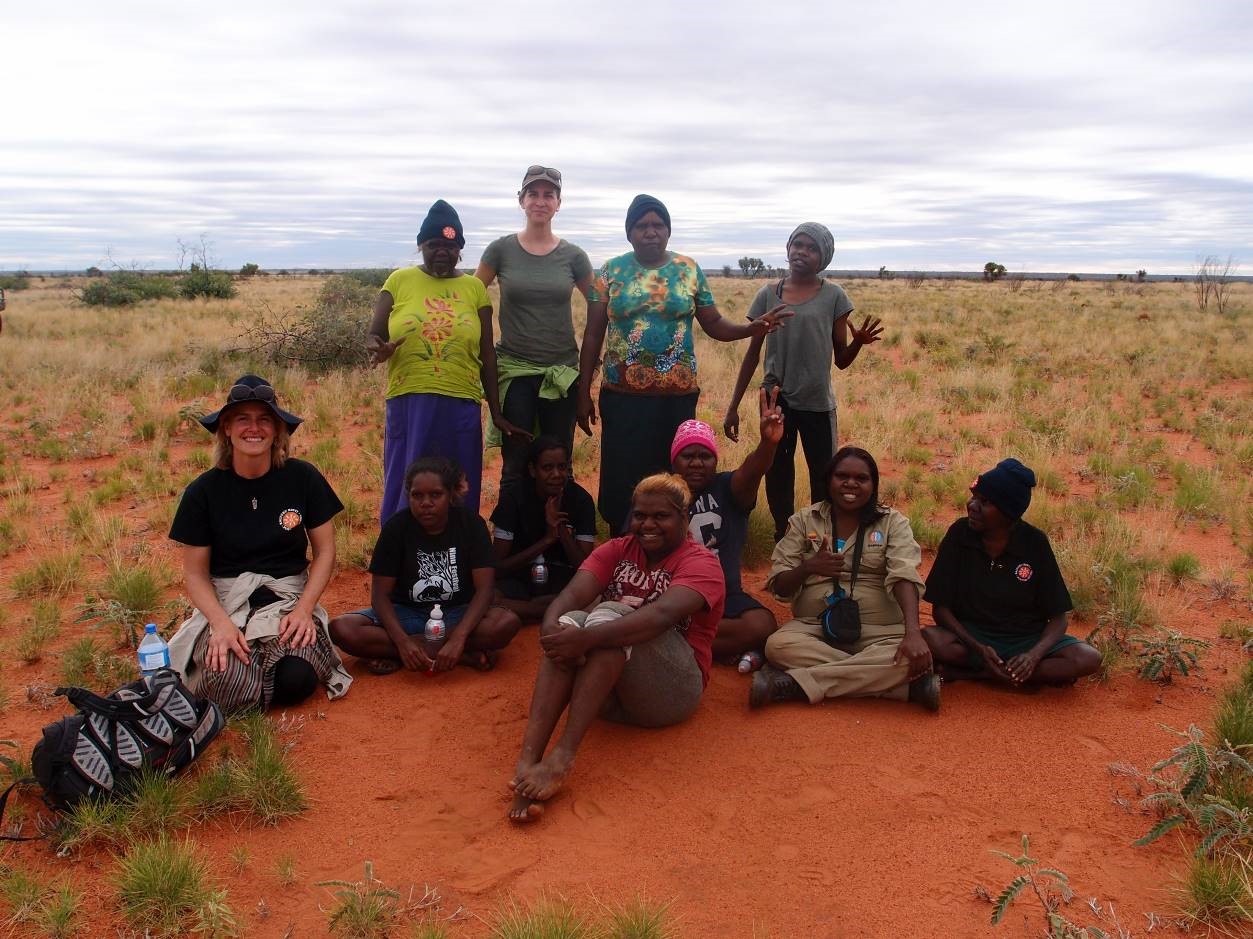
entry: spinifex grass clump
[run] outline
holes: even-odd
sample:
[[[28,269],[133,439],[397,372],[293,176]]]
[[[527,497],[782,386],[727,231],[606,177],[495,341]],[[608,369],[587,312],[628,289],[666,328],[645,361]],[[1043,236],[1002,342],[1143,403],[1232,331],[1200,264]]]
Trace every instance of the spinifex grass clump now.
[[[319,882],[318,886],[335,888],[332,892],[337,902],[330,912],[328,926],[330,934],[359,939],[384,939],[400,921],[400,893],[374,877],[373,862],[366,860],[364,864],[364,878],[357,882],[335,880]]]
[[[234,927],[234,920],[225,904],[226,891],[215,889],[210,882],[207,863],[187,844],[180,844],[164,836],[154,841],[135,842],[118,858],[115,879],[118,899],[123,915],[133,927],[162,935],[187,935],[196,931],[207,932],[210,926],[217,935],[229,935]]]
[[[79,585],[82,568],[81,556],[73,550],[53,551],[31,567],[16,574],[10,582],[10,588],[17,597],[59,597],[71,591]]]
[[[77,933],[76,922],[82,896],[68,885],[58,882],[47,884],[40,878],[20,869],[0,867],[0,897],[9,907],[8,924],[12,927],[23,927],[22,934],[30,935],[37,934],[53,939],[65,939]]]
[[[99,596],[87,596],[80,612],[79,622],[96,621],[112,628],[118,646],[136,647],[143,624],[162,606],[161,597],[164,587],[164,579],[149,566],[124,559],[115,554],[110,560],[108,573],[100,588]]]
[[[240,729],[247,746],[246,755],[232,762],[231,777],[238,800],[247,811],[264,824],[271,825],[305,811],[309,802],[302,784],[289,764],[287,756],[288,749],[278,738],[271,723],[263,714],[256,713],[246,716],[241,722]]]

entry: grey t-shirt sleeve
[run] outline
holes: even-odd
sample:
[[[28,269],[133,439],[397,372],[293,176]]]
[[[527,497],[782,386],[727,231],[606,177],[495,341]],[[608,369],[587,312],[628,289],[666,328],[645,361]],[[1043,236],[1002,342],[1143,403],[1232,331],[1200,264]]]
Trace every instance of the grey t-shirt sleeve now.
[[[593,269],[589,258],[584,250],[575,245],[570,245],[573,255],[571,259],[571,268],[574,279],[576,283],[586,278],[591,274]]]
[[[834,299],[834,320],[846,316],[854,311],[854,307],[843,288],[838,285],[831,284],[835,294]]]
[[[493,240],[484,251],[481,257],[481,263],[489,267],[495,272],[499,272],[501,263],[501,259],[502,243],[505,239],[503,237]]]
[[[751,302],[747,315],[749,320],[755,320],[766,313],[770,309],[769,305],[769,300],[773,292],[771,286],[765,286],[760,289]]]

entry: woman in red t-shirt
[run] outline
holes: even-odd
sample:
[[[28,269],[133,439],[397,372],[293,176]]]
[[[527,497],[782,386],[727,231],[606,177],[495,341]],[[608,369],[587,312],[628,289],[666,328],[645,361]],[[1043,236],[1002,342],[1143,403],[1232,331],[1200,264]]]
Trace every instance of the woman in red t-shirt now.
[[[514,821],[529,821],[542,813],[541,803],[559,791],[585,733],[597,716],[648,728],[680,723],[694,712],[709,676],[712,642],[724,607],[725,583],[717,556],[688,537],[687,509],[692,495],[681,477],[658,473],[639,482],[633,493],[628,535],[613,539],[594,550],[545,613],[540,637],[543,650],[521,752],[511,786],[516,793],[509,814]],[[562,713],[568,713],[562,735],[545,757],[545,752]],[[602,606],[588,615],[581,612],[599,599]]]

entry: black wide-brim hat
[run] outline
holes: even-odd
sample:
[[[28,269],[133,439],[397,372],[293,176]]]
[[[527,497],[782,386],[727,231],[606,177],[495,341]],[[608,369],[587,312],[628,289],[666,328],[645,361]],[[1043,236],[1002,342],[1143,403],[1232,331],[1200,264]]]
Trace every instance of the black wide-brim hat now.
[[[250,402],[255,402],[268,406],[273,412],[287,427],[289,434],[295,432],[304,419],[282,409],[278,406],[276,393],[273,387],[267,380],[255,375],[248,374],[239,378],[229,390],[226,403],[216,411],[198,418],[200,422],[210,433],[216,433],[222,415],[232,405]]]

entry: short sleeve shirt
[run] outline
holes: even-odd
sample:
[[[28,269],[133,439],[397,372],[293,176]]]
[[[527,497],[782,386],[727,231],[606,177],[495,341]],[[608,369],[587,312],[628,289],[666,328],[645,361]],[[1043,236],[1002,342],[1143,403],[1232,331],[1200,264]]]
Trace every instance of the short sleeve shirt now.
[[[586,279],[592,270],[590,259],[582,249],[562,239],[549,254],[533,255],[520,245],[515,233],[490,242],[481,259],[482,263],[494,270],[500,287],[499,340],[497,347],[500,352],[537,365],[578,365],[578,350],[575,338],[571,299],[576,284]]]
[[[694,496],[689,511],[689,532],[693,540],[711,550],[719,559],[728,593],[741,591],[741,560],[747,537],[748,515],[735,504],[731,488],[732,471],[717,474],[707,488]]]
[[[692,330],[696,309],[714,305],[714,299],[702,270],[693,259],[672,252],[667,263],[655,269],[641,266],[632,252],[607,261],[595,279],[588,300],[607,302],[608,322],[602,387],[630,393],[669,395],[687,394],[698,390]]]
[[[545,498],[537,494],[531,480],[527,479],[516,484],[502,487],[499,503],[491,515],[495,538],[511,542],[509,556],[525,551],[546,536]],[[594,543],[596,535],[595,505],[589,493],[575,482],[568,482],[561,498],[561,510],[567,514],[577,540]],[[574,566],[559,540],[544,552],[545,561],[550,565]]]
[[[436,536],[426,533],[407,507],[399,511],[384,524],[375,547],[369,570],[371,574],[396,578],[391,595],[393,602],[426,612],[436,603],[448,607],[465,606],[474,596],[473,570],[493,567],[487,526],[477,514],[461,506],[452,506],[445,530]]]
[[[314,466],[302,460],[291,458],[257,479],[245,479],[229,469],[212,468],[193,480],[182,495],[168,537],[185,545],[210,548],[209,570],[211,577],[234,577],[247,572],[278,578],[300,573],[307,568],[308,530],[322,526],[344,507],[328,482]]]
[[[1040,633],[1049,620],[1070,610],[1072,603],[1047,536],[1037,528],[1021,521],[1012,528],[1006,550],[996,559],[989,558],[983,547],[981,536],[970,527],[968,519],[962,517],[952,525],[939,546],[934,564],[927,578],[925,598],[933,605],[948,607],[960,622],[970,622],[990,634],[1016,637]]]
[[[783,398],[790,408],[823,413],[836,409],[836,402],[831,379],[834,358],[832,335],[835,322],[853,311],[853,305],[841,287],[824,280],[815,296],[803,303],[788,305],[795,315],[786,321],[785,327],[767,335],[765,345],[763,386],[769,389],[780,386]],[[748,317],[754,321],[779,303],[775,284],[761,287],[750,306]]]
[[[696,591],[705,601],[705,607],[673,627],[686,639],[701,671],[703,680],[707,685],[712,659],[712,643],[722,616],[725,600],[725,585],[721,568],[713,554],[689,538],[682,545],[656,565],[650,565],[634,534],[609,540],[595,549],[580,567],[596,578],[602,589],[601,601],[619,601],[626,597],[638,598],[645,603],[655,600],[673,586],[684,586]]]
[[[381,288],[392,296],[393,304],[388,323],[389,340],[394,342],[404,336],[404,341],[388,360],[387,398],[409,393],[432,393],[477,401],[482,400],[480,339],[481,331],[480,308],[491,306],[487,290],[478,278],[468,275],[445,278],[432,277],[416,266],[393,271]]]

